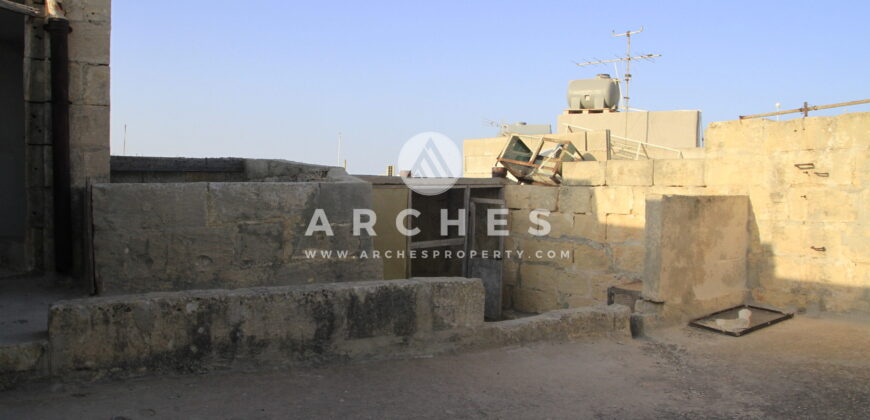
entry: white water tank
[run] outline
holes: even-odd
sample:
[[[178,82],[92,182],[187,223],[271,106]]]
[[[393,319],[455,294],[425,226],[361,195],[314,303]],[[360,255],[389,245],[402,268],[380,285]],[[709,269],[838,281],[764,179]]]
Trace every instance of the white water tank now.
[[[570,110],[593,109],[609,109],[614,110],[618,105],[620,95],[618,82],[610,77],[608,74],[599,74],[596,78],[573,80],[569,82],[568,91],[568,106]]]

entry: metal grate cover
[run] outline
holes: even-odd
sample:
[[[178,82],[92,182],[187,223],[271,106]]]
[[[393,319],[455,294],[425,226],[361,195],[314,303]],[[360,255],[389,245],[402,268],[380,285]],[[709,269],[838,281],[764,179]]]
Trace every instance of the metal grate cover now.
[[[787,313],[772,309],[758,307],[750,305],[740,305],[734,307],[713,313],[696,319],[689,322],[689,325],[695,327],[731,336],[738,337],[783,321],[793,317],[793,313]],[[738,312],[742,309],[748,309],[752,311],[749,327],[740,331],[733,331],[725,330],[716,325],[716,318],[733,319],[737,318]]]

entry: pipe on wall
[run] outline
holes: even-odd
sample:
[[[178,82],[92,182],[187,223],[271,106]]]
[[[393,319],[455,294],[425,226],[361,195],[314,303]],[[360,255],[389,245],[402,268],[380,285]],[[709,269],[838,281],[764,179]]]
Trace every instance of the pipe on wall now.
[[[69,64],[68,38],[71,30],[68,20],[61,18],[49,18],[45,27],[50,36],[51,72],[52,135],[54,223],[55,270],[61,273],[70,273],[73,265],[72,243],[71,195],[70,150],[70,135]]]

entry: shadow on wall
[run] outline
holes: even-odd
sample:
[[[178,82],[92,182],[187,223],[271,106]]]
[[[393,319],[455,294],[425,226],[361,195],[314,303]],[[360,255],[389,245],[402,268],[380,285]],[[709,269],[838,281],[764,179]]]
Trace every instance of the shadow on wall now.
[[[865,264],[856,264],[852,266],[829,262],[826,257],[830,254],[842,253],[842,244],[826,242],[814,244],[811,238],[797,234],[791,248],[804,256],[796,257],[788,254],[787,250],[776,251],[772,243],[761,242],[758,223],[751,206],[750,228],[749,269],[747,280],[747,286],[752,302],[768,305],[789,311],[814,313],[827,311],[836,312],[870,312],[870,287],[857,285],[870,283],[870,273]],[[843,284],[836,281],[838,277],[852,280],[852,284]]]
[[[510,212],[511,235],[506,242],[506,249],[525,252],[521,258],[506,258],[504,262],[504,307],[524,312],[535,312],[605,303],[607,288],[643,281],[647,248],[647,198],[663,195],[709,196],[738,195],[749,197],[745,245],[745,270],[732,275],[724,269],[708,271],[710,277],[738,276],[728,282],[739,285],[741,298],[737,302],[763,304],[794,311],[870,311],[870,281],[865,264],[846,264],[835,257],[858,253],[861,245],[842,240],[831,240],[838,235],[828,232],[826,239],[797,220],[778,229],[795,230],[778,234],[779,243],[762,242],[761,229],[770,229],[771,222],[759,222],[756,212],[760,198],[747,187],[632,185],[609,186],[593,185],[550,187],[523,185],[506,186],[505,195]],[[532,225],[528,216],[535,208],[549,211],[550,233],[543,237],[532,236],[528,230]],[[686,226],[675,225],[677,229],[671,234],[686,241],[695,241]],[[718,303],[724,307],[709,306],[710,312],[727,307],[733,299],[723,299]],[[555,251],[553,255],[570,254],[570,258],[548,258],[548,251]],[[586,177],[578,181],[593,184],[604,182]],[[708,241],[718,241],[713,229]],[[684,258],[692,258],[690,245]],[[689,304],[693,298],[691,292],[684,300]],[[702,264],[704,262],[687,260],[687,264]],[[685,280],[703,283],[705,279]],[[718,221],[710,220],[708,224],[715,225]]]
[[[513,251],[513,256],[504,260],[504,306],[524,312],[541,312],[554,309],[579,307],[605,303],[607,287],[639,282],[642,277],[645,252],[644,242],[643,195],[636,197],[639,192],[631,187],[606,187],[572,186],[555,187],[512,185],[505,188],[505,197],[510,213],[510,235],[505,242],[505,249]],[[529,217],[535,208],[551,212],[546,218],[552,230],[545,236],[536,236],[529,233],[529,229],[538,227]]]

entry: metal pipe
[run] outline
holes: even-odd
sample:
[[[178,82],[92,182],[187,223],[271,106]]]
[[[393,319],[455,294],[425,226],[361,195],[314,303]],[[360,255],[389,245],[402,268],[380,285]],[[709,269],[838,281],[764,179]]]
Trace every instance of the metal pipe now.
[[[774,112],[742,116],[738,117],[741,119],[749,119],[790,114],[799,112],[804,114],[805,117],[808,116],[808,112],[839,107],[856,105],[870,103],[870,99],[863,100],[859,100],[840,103],[818,106],[810,106],[804,101],[804,107],[800,108]]]
[[[8,0],[0,0],[0,9],[3,9],[18,13],[24,14],[29,16],[38,17],[42,16],[42,12],[37,8],[21,4]]]
[[[70,171],[70,121],[68,36],[71,31],[68,19],[49,18],[45,27],[50,36],[51,72],[51,93],[53,180],[55,264],[57,273],[69,273],[72,268],[71,176]]]

